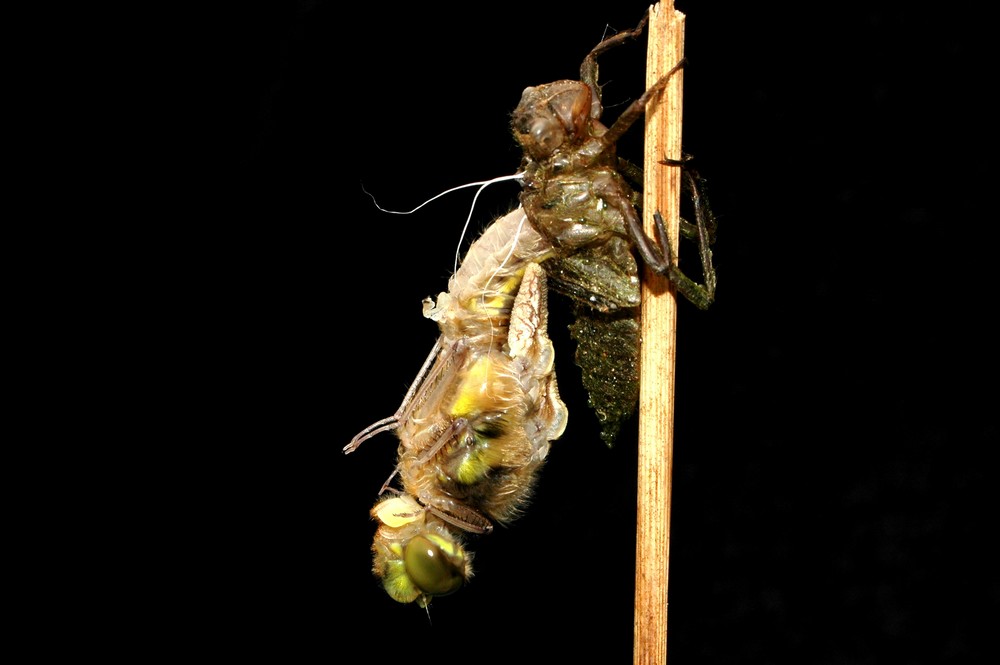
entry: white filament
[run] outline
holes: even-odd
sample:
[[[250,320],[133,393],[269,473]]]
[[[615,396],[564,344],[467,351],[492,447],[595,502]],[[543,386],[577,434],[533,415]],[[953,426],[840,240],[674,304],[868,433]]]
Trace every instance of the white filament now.
[[[409,211],[398,211],[381,208],[374,196],[362,187],[363,191],[371,197],[375,205],[380,211],[390,214],[411,214],[433,201],[445,195],[465,188],[477,186],[479,187],[473,199],[468,216],[462,230],[455,256],[454,271],[458,271],[462,242],[469,226],[476,203],[481,192],[489,185],[508,180],[518,180],[523,177],[523,173],[517,173],[510,175],[497,177],[489,180],[468,183],[448,189],[430,198]]]

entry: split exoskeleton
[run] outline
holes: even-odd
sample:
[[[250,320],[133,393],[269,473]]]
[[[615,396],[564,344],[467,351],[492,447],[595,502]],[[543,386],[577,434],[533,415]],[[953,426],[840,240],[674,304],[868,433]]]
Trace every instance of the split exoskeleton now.
[[[702,182],[684,160],[664,159],[662,163],[683,167],[684,184],[692,199],[696,223],[680,222],[683,235],[697,239],[706,284],[698,284],[682,272],[658,211],[654,212],[657,241],[644,234],[638,196],[627,181],[626,175],[639,182],[642,172],[617,156],[616,143],[659,95],[683,63],[679,63],[624,110],[608,128],[600,120],[603,111],[597,79],[597,57],[605,51],[641,34],[648,16],[633,30],[622,32],[599,43],[582,62],[580,81],[564,80],[525,89],[512,117],[513,135],[523,149],[521,203],[533,227],[551,243],[557,256],[544,263],[552,289],[572,298],[576,319],[570,330],[578,345],[576,359],[583,373],[583,381],[602,427],[602,436],[609,445],[614,441],[621,422],[631,414],[638,399],[638,370],[640,279],[633,248],[651,269],[666,276],[683,296],[703,310],[714,301],[716,280],[710,247],[716,223],[701,193]]]

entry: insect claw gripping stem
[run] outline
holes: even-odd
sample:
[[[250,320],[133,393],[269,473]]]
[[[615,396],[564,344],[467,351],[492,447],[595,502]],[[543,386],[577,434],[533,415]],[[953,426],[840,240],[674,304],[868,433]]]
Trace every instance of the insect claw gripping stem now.
[[[660,256],[658,261],[656,249],[650,246],[644,233],[642,242],[637,242],[637,247],[651,269],[660,274],[665,275],[686,298],[700,309],[706,310],[714,301],[717,279],[712,260],[712,252],[710,246],[714,241],[715,229],[715,220],[702,193],[701,180],[693,169],[686,165],[692,157],[686,155],[682,160],[664,159],[662,164],[681,167],[686,186],[690,193],[695,213],[696,223],[692,225],[682,220],[682,230],[685,236],[697,238],[705,285],[699,284],[685,275],[677,265],[677,255],[666,232],[664,221],[659,211],[654,212],[654,217],[657,240],[664,249],[666,257]]]
[[[581,81],[587,84],[599,95],[599,89],[597,85],[598,72],[597,57],[606,51],[619,45],[627,40],[639,37],[643,32],[650,16],[647,11],[634,29],[622,32],[612,37],[605,39],[592,49],[584,59],[580,68]]]

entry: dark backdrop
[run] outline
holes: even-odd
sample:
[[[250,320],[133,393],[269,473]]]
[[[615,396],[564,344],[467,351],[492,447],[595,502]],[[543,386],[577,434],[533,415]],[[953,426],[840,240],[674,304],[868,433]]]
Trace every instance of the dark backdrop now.
[[[854,12],[826,3],[779,10],[762,3],[680,2],[687,16],[684,145],[696,157],[718,218],[718,300],[708,313],[680,305],[668,658],[673,663],[983,663],[998,608],[986,458],[999,437],[994,419],[996,354],[989,301],[992,212],[983,205],[994,120],[985,15],[967,9],[868,2]],[[614,450],[603,447],[582,394],[557,301],[552,328],[571,425],[552,451],[532,506],[520,521],[474,543],[477,576],[461,593],[433,602],[431,614],[390,602],[370,574],[371,504],[393,465],[396,439],[384,434],[348,458],[338,452],[356,431],[393,411],[435,339],[435,326],[421,316],[421,299],[444,290],[472,194],[458,192],[407,217],[379,213],[362,187],[387,208],[408,209],[450,186],[512,173],[520,160],[507,124],[524,86],[577,76],[580,59],[609,30],[633,27],[647,4],[478,6],[460,10],[421,6],[336,8],[331,2],[248,3],[225,18],[217,78],[221,118],[206,121],[206,150],[191,160],[215,198],[199,215],[214,267],[197,313],[209,375],[193,382],[221,420],[198,454],[204,466],[191,483],[191,524],[178,531],[186,562],[178,577],[198,579],[175,634],[212,635],[217,651],[296,660],[307,650],[334,661],[627,662],[631,659],[635,460],[632,423]],[[608,118],[643,90],[644,40],[601,61]],[[517,186],[503,183],[485,194],[473,217],[474,233],[515,202]]]

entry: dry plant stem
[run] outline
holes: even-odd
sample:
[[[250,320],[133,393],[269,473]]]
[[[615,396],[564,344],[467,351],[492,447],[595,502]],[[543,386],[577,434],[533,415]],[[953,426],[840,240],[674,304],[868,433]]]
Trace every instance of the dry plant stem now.
[[[676,307],[675,294],[667,279],[646,269],[643,280],[642,303],[642,342],[640,358],[640,387],[635,610],[634,619],[634,665],[662,665],[666,663],[667,641],[667,603],[674,390]],[[666,157],[680,159],[681,153],[682,69],[673,75],[660,98],[652,100],[647,108],[644,170],[643,215],[648,236],[655,237],[653,211],[661,211],[674,247],[678,247],[680,182],[679,168],[658,163]],[[647,89],[683,58],[684,14],[674,10],[672,0],[652,6],[648,30]]]

